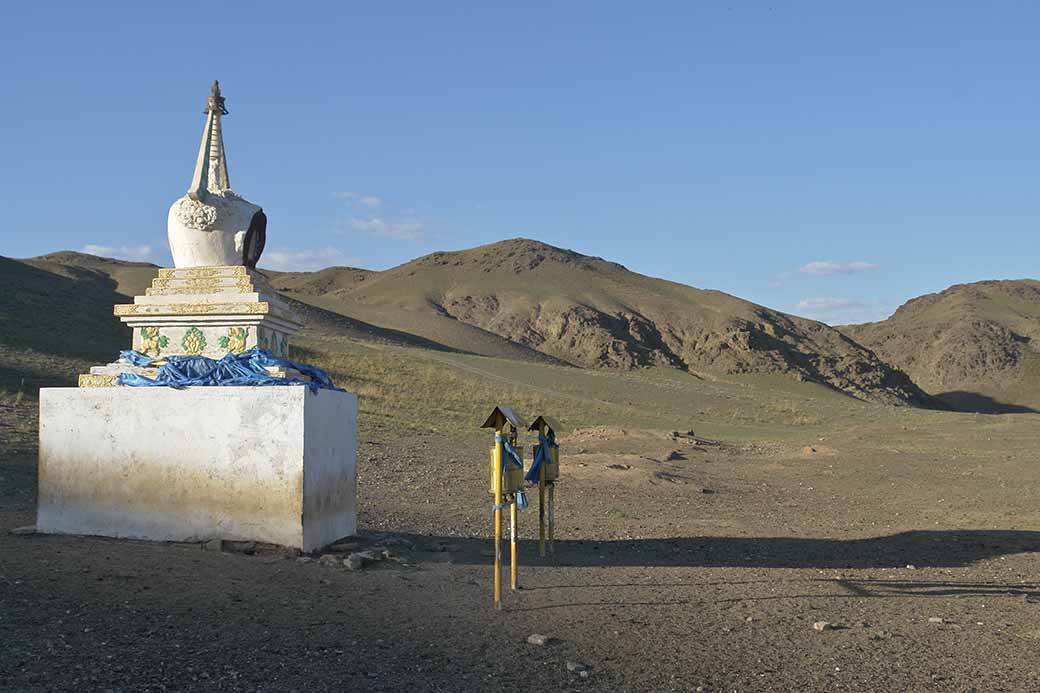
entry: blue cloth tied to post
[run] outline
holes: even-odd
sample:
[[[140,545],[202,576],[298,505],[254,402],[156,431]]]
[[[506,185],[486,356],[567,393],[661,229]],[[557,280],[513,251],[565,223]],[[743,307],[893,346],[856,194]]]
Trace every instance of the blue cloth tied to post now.
[[[524,478],[526,482],[533,485],[539,483],[540,470],[542,465],[550,462],[552,448],[556,447],[555,438],[555,434],[550,428],[548,436],[538,432],[539,444],[535,449],[533,462],[528,472]]]
[[[502,457],[502,468],[500,472],[504,476],[506,464],[514,464],[522,469],[523,463],[519,453],[508,441],[505,436],[496,433],[496,442],[501,444],[505,453]],[[516,496],[517,505],[519,510],[526,510],[529,504],[525,494],[522,489],[517,489]]]
[[[258,347],[254,347],[239,354],[228,353],[219,360],[200,356],[178,355],[154,358],[133,350],[121,351],[121,358],[138,367],[158,367],[158,375],[154,379],[133,373],[121,373],[118,378],[118,384],[136,387],[163,386],[177,388],[193,386],[229,386],[306,385],[314,394],[320,389],[339,390],[325,371],[314,366],[298,363],[276,356]],[[271,376],[266,367],[280,367],[293,369],[311,378],[310,382],[296,378]]]

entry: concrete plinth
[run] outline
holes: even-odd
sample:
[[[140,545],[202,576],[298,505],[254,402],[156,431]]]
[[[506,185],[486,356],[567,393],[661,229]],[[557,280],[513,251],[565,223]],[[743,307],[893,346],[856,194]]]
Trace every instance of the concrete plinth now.
[[[327,390],[312,393],[303,386],[263,387],[197,387],[178,390],[163,387],[45,388],[40,390],[39,489],[37,531],[167,541],[198,541],[216,538],[268,542],[310,551],[356,532],[356,430],[357,400],[354,394]]]

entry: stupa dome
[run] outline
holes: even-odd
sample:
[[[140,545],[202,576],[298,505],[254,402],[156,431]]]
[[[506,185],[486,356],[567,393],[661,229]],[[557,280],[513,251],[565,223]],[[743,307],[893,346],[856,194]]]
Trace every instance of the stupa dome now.
[[[188,192],[171,205],[168,216],[168,237],[175,268],[243,265],[253,269],[262,253],[266,235],[266,216],[261,207],[245,200],[230,188],[220,119],[228,113],[218,84],[215,80],[206,108],[207,117],[192,182]]]

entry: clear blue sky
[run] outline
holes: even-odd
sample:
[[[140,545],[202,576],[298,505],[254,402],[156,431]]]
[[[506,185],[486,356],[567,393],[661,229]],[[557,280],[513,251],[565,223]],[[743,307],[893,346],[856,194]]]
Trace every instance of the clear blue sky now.
[[[379,270],[438,249],[458,249],[521,235],[621,262],[635,271],[735,294],[775,308],[834,322],[882,318],[906,299],[959,282],[1040,276],[1037,230],[1040,219],[1040,5],[1032,2],[777,2],[557,3],[233,3],[10,2],[0,7],[0,145],[0,255],[24,257],[67,248],[169,263],[164,227],[168,206],[187,189],[203,124],[202,110],[211,80],[220,78],[231,114],[224,121],[232,186],[269,215],[267,266],[298,269],[349,263]]]

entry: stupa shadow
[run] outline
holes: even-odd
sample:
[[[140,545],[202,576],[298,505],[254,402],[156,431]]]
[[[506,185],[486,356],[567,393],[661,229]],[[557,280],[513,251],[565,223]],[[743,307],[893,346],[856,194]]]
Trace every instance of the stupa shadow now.
[[[726,567],[843,569],[920,568],[952,568],[969,566],[979,561],[1008,555],[1040,551],[1040,532],[1013,530],[915,530],[877,537],[844,539],[787,537],[730,537],[712,536],[609,540],[602,541],[567,539],[555,541],[555,555],[538,558],[537,540],[525,539],[520,542],[521,566],[555,565],[573,567]],[[489,564],[492,560],[487,554],[492,547],[491,538],[466,538],[420,535],[402,535],[415,542],[416,546],[450,546],[452,562],[458,564]]]

